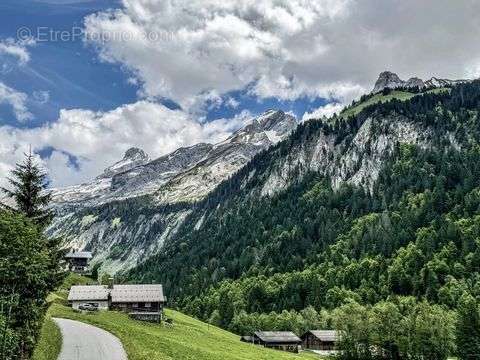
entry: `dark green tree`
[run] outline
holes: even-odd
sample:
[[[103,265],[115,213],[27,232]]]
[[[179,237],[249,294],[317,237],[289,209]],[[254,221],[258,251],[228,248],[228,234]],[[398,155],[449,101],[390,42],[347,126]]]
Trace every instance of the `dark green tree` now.
[[[457,350],[459,358],[463,360],[472,359],[478,359],[480,356],[480,316],[475,299],[470,295],[466,294],[462,296],[457,312],[458,318],[456,339],[457,345]]]
[[[23,214],[27,217],[31,219],[34,223],[43,227],[47,226],[50,222],[53,216],[52,212],[48,209],[48,205],[51,199],[51,194],[47,191],[48,181],[47,174],[43,172],[36,162],[31,151],[26,155],[23,163],[17,163],[15,168],[11,173],[11,177],[7,179],[11,186],[11,189],[1,188],[4,193],[15,202],[15,210]]]
[[[40,328],[44,314],[47,295],[61,282],[64,274],[61,268],[59,259],[61,255],[59,248],[59,241],[47,239],[40,228],[24,215],[0,210],[0,359],[25,359],[30,355]]]

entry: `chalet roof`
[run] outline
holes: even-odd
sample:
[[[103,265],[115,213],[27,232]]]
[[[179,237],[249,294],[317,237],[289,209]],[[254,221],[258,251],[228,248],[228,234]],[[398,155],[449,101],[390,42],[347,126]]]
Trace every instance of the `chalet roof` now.
[[[296,335],[292,332],[284,331],[258,331],[253,334],[257,337],[262,341],[266,343],[300,343],[301,339]]]
[[[68,298],[69,302],[70,301],[107,300],[109,295],[111,296],[112,303],[147,302],[166,302],[165,298],[163,294],[163,289],[162,285],[114,285],[112,290],[104,285],[84,285],[80,286],[76,285],[71,287]]]
[[[308,334],[310,333],[320,340],[326,342],[335,342],[339,340],[339,335],[337,331],[333,330],[311,330],[307,332],[302,336],[302,339]]]
[[[108,300],[109,290],[106,286],[100,285],[84,285],[80,286],[76,285],[71,287],[68,297],[68,301],[77,301],[100,300]]]
[[[87,251],[71,251],[65,255],[65,258],[84,258],[88,259],[92,258],[92,253]]]
[[[165,302],[165,298],[163,293],[163,289],[162,285],[156,284],[147,284],[143,285],[114,285],[111,291],[112,302],[115,303],[142,302]]]

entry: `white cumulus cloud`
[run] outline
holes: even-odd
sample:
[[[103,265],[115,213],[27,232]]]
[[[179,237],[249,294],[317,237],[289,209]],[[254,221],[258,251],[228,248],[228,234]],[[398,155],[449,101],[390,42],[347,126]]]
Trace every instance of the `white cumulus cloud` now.
[[[0,169],[2,174],[6,174],[28,149],[31,144],[33,151],[38,151],[48,147],[55,149],[44,161],[52,181],[52,186],[60,186],[78,183],[89,180],[98,175],[107,167],[120,159],[125,150],[133,146],[142,148],[154,158],[168,153],[180,147],[192,145],[201,142],[218,142],[225,139],[232,131],[245,124],[249,117],[249,113],[245,112],[232,119],[222,119],[202,124],[181,110],[171,110],[160,104],[147,101],[140,101],[106,112],[96,112],[80,109],[62,110],[57,121],[36,128],[22,129],[6,126],[0,127]],[[71,164],[67,153],[77,158],[78,168]]]
[[[317,119],[325,117],[329,118],[333,116],[335,114],[337,114],[341,112],[345,106],[345,104],[337,103],[330,103],[325,105],[318,108],[311,112],[305,112],[303,116],[302,121],[305,121],[311,119]]]
[[[31,119],[33,116],[28,110],[26,103],[27,101],[27,96],[25,93],[17,91],[1,82],[0,83],[0,105],[5,104],[11,106],[13,112],[16,118],[20,121],[25,121]]]
[[[459,78],[477,73],[480,59],[480,43],[476,40],[480,29],[480,2],[468,0],[401,0],[387,1],[365,0],[141,0],[123,0],[121,8],[88,16],[84,21],[90,44],[96,46],[102,59],[107,62],[118,63],[130,70],[131,74],[141,86],[144,97],[168,97],[180,103],[185,109],[198,108],[198,101],[213,91],[220,95],[232,90],[243,89],[248,85],[251,92],[261,98],[274,97],[285,99],[320,96],[348,102],[363,92],[370,90],[379,72],[386,70],[397,71],[401,77],[419,76],[425,78],[433,76]]]
[[[30,40],[26,41],[21,41],[17,42],[12,39],[7,39],[0,42],[0,55],[6,55],[14,57],[18,60],[20,65],[24,65],[30,61],[30,55],[28,51],[27,46],[34,45],[34,42]]]

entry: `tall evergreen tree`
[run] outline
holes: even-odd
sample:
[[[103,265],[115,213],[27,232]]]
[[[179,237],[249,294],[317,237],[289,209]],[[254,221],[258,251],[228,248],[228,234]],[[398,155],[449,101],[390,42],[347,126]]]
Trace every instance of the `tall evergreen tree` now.
[[[47,174],[41,170],[30,151],[25,157],[23,163],[17,163],[15,169],[11,171],[11,176],[8,180],[12,189],[0,188],[10,198],[14,200],[16,211],[21,213],[32,220],[36,224],[42,226],[46,226],[50,223],[53,214],[47,207],[51,199],[51,194],[47,192],[48,181]]]
[[[59,285],[65,275],[60,262],[62,255],[59,239],[48,239],[43,233],[42,228],[32,222],[23,215],[0,210],[0,360],[29,359],[41,326],[45,311],[46,299],[49,293]]]
[[[457,338],[456,336],[457,344],[457,350],[459,358],[463,360],[480,359],[480,316],[475,299],[470,295],[464,295],[461,300],[457,312],[458,310]]]

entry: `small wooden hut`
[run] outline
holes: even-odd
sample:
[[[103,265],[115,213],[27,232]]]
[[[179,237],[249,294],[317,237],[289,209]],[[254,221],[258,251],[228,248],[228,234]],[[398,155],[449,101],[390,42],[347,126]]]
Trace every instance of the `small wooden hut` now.
[[[330,351],[335,350],[335,347],[338,340],[339,339],[338,332],[334,330],[310,330],[301,336],[302,346],[303,349],[318,350]]]
[[[297,353],[298,352],[298,348],[301,343],[301,339],[296,335],[292,332],[284,331],[256,331],[253,336],[253,343],[259,345],[269,348]]]
[[[68,264],[68,270],[81,274],[88,274],[89,272],[88,268],[90,259],[92,258],[92,253],[87,251],[77,251],[73,248],[70,252],[65,255],[65,259]]]

